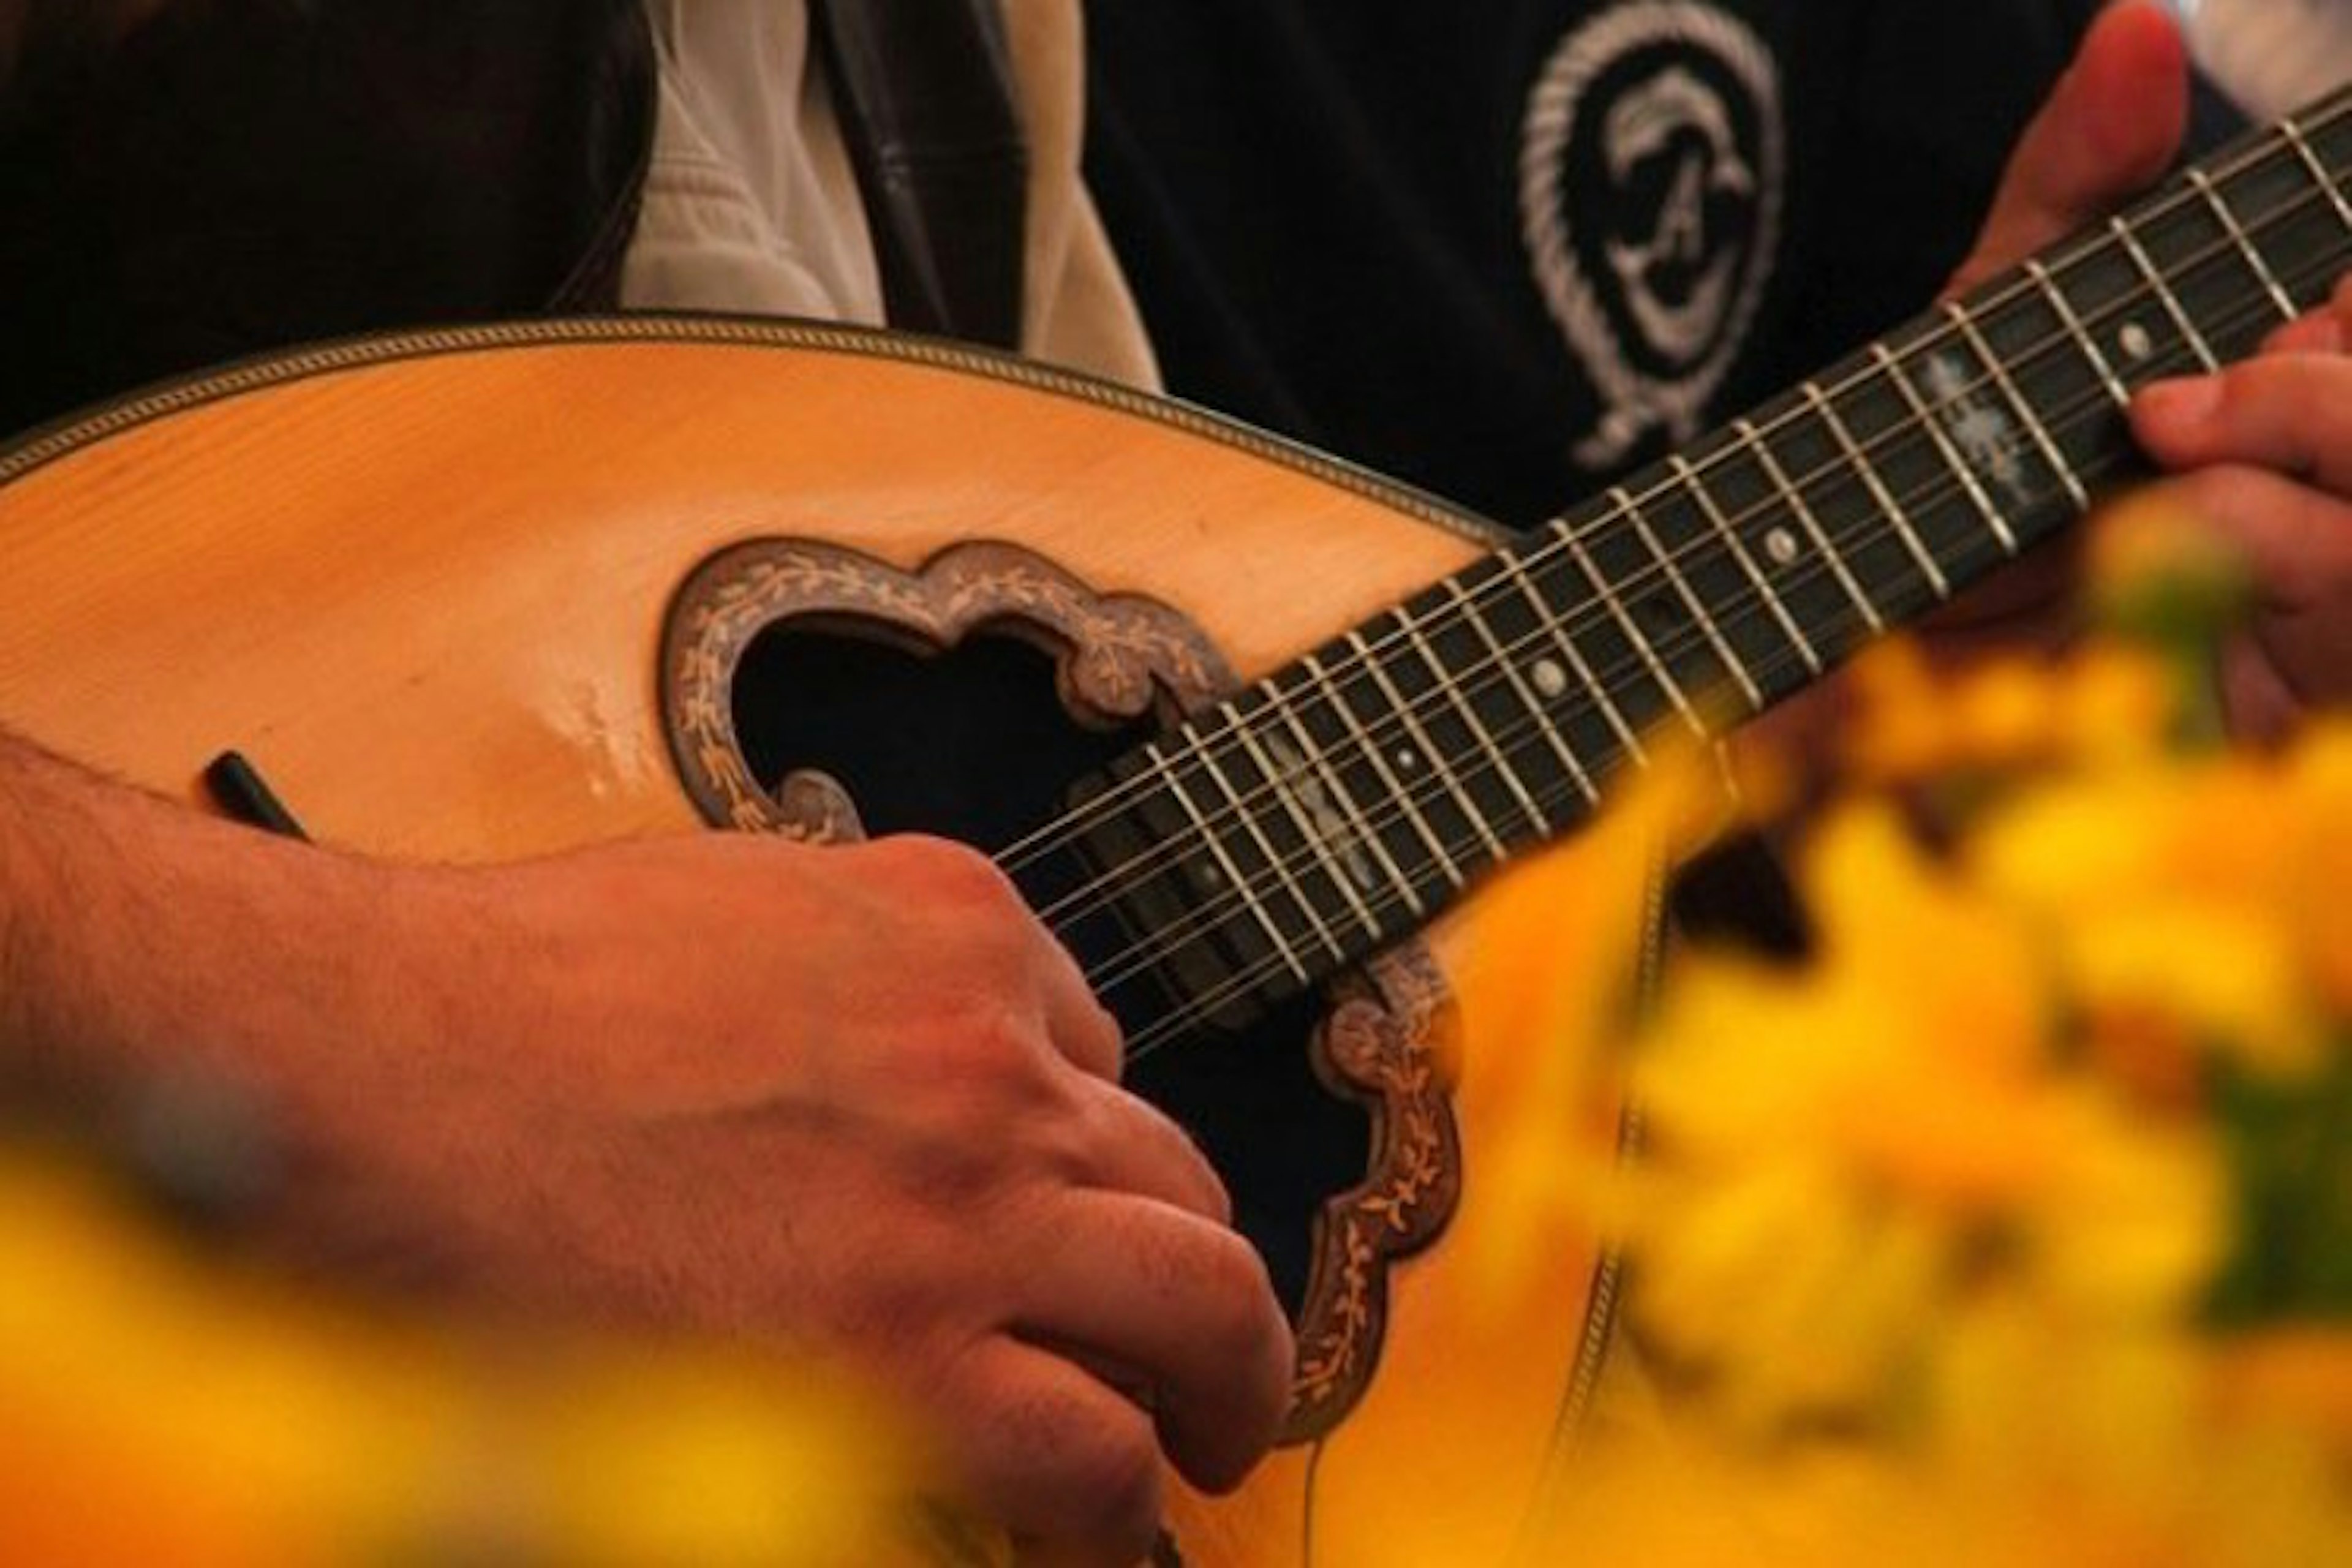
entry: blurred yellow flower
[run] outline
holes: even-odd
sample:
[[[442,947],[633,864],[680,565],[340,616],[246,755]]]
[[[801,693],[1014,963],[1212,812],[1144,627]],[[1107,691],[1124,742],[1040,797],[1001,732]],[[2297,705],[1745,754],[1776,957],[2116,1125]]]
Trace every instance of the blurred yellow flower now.
[[[1991,663],[1948,679],[1899,642],[1856,667],[1845,791],[1804,825],[1792,859],[1816,941],[1799,965],[1721,948],[1681,952],[1632,1047],[1645,1138],[1617,1205],[1633,1282],[1624,1309],[1641,1374],[1664,1391],[1647,1443],[1599,1444],[1557,1536],[1584,1560],[2189,1564],[2352,1560],[2352,724],[2323,721],[2275,754],[2188,748],[2189,628],[2212,626],[2237,579],[2200,553],[2202,536],[2157,517],[2104,561],[2113,595],[2173,641],[2168,649],[2097,643],[2061,664]],[[1531,977],[1519,1017],[1609,1028]]]
[[[2092,1016],[2093,1027],[2147,1034],[2151,1019],[2163,1018],[2200,1047],[2217,1047],[2278,1071],[2309,1066],[2320,1044],[2316,996],[2289,927],[2299,901],[2292,891],[2324,843],[2315,816],[2291,808],[2277,763],[2226,756],[2063,780],[2033,788],[1992,812],[1965,852],[1969,872],[1994,895],[2012,902],[2053,955],[2071,1004]]]
[[[1682,841],[1726,802],[1695,758],[1664,746],[1659,767],[1636,780],[1618,806],[1584,833],[1507,874],[1488,890],[1462,987],[1491,1100],[1507,1110],[1493,1123],[1481,1163],[1485,1176],[1513,1195],[1496,1225],[1478,1235],[1479,1268],[1489,1295],[1505,1300],[1526,1280],[1535,1247],[1563,1212],[1600,1232],[1618,1230],[1617,1124],[1627,1066],[1622,1045],[1633,1026],[1644,954],[1643,924],[1625,916],[1650,901],[1662,879],[1669,843]]]
[[[2066,663],[2055,665],[2014,655],[1984,659],[1965,674],[1940,679],[1914,640],[1895,637],[1864,651],[1848,676],[1853,712],[1842,739],[1842,762],[1848,780],[1862,786],[1882,786],[2069,760],[2113,766],[2147,759],[2161,751],[2179,704],[2165,663],[2144,649],[2099,643]]]
[[[2352,723],[2325,726],[2305,737],[2289,763],[2287,805],[2303,827],[2284,870],[2279,902],[2321,1002],[2336,1020],[2352,1017]]]
[[[873,1407],[830,1375],[719,1349],[507,1337],[490,1326],[436,1332],[315,1301],[289,1284],[193,1258],[129,1222],[78,1177],[15,1155],[0,1159],[0,1507],[8,1561],[212,1565],[466,1560],[582,1563],[754,1563],[838,1568],[902,1560],[898,1541],[913,1451]]]

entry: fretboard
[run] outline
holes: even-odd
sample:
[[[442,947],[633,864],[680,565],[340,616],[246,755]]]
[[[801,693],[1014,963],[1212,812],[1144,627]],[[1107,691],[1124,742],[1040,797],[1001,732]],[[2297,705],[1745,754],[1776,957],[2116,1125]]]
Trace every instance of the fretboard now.
[[[1084,876],[1031,889],[1052,921],[1114,921],[1126,936],[1089,977],[1108,998],[1146,980],[1178,1001],[1178,1015],[1240,1014],[1311,984],[1420,927],[1488,868],[1575,825],[1664,731],[1713,736],[1822,676],[1875,635],[1910,620],[2080,516],[2099,490],[2137,466],[2124,410],[2141,383],[2242,358],[2272,329],[2320,300],[2352,259],[2352,91],[2236,144],[2120,216],[1860,352],[1685,452],[1354,629],[1120,763],[1061,831]]]

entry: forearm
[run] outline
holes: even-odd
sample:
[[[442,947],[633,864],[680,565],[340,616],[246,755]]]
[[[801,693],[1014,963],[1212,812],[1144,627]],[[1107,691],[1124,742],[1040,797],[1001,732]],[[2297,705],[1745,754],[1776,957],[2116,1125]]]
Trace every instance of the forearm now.
[[[379,865],[271,838],[115,787],[0,736],[0,1052],[87,1074],[133,1075],[188,1067],[259,1093],[294,1156],[251,1220],[293,1258],[591,1321],[719,1334],[842,1358],[936,1424],[950,1479],[1018,1531],[1084,1547],[1088,1561],[1139,1558],[1158,1520],[1160,1455],[1201,1486],[1229,1487],[1277,1432],[1294,1355],[1280,1309],[1208,1163],[1174,1122],[1115,1086],[1119,1031],[1002,873],[971,850],[915,837],[828,848],[734,834],[688,835],[483,870]]]
[[[0,1061],[48,1077],[102,1082],[188,1069],[241,1079],[271,1095],[303,1100],[332,1068],[320,1058],[338,1039],[355,1043],[386,1010],[422,1005],[395,977],[409,941],[411,877],[272,838],[112,784],[0,734]]]

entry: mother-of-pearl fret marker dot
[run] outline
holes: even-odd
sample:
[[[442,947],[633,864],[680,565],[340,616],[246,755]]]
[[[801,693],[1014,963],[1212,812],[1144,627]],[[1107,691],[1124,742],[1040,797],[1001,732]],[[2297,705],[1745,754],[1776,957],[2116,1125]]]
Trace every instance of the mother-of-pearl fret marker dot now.
[[[1415,752],[1409,748],[1402,748],[1394,755],[1394,763],[1401,772],[1411,772],[1418,766],[1419,760]]]
[[[1538,693],[1547,700],[1556,700],[1568,690],[1569,679],[1565,669],[1556,661],[1546,659],[1534,664],[1530,671],[1531,681]]]
[[[2135,362],[2145,362],[2153,352],[2153,341],[2147,330],[2137,321],[2125,323],[2118,332],[2118,342],[2124,353]]]
[[[1799,554],[1799,545],[1794,534],[1787,529],[1776,527],[1768,532],[1764,542],[1767,553],[1776,564],[1786,566],[1795,563]]]

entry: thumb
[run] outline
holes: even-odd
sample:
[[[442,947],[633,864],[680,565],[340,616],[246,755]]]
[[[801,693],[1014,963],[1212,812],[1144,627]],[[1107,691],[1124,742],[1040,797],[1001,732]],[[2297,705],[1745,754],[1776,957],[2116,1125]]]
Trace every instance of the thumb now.
[[[2148,0],[2124,0],[2103,12],[2086,34],[2076,58],[2025,132],[2013,153],[1973,252],[1953,279],[1950,292],[1961,292],[2105,214],[2159,178],[2179,150],[2188,118],[2186,49],[2169,8]]]

